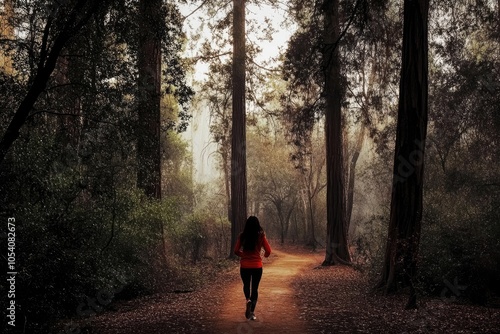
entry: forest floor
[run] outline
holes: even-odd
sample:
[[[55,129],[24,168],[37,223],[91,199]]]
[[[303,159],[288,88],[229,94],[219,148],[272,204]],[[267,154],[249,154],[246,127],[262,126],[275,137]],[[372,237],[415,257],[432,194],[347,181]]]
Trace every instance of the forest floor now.
[[[472,305],[452,303],[442,298],[419,298],[419,310],[403,310],[406,300],[405,295],[387,297],[370,292],[371,284],[365,275],[350,267],[340,266],[320,267],[324,253],[313,253],[298,249],[274,250],[269,259],[265,259],[263,276],[259,289],[259,300],[255,311],[257,321],[246,320],[244,313],[245,302],[237,264],[230,270],[220,274],[213,282],[196,291],[188,293],[165,293],[120,303],[115,311],[105,312],[85,323],[83,332],[96,334],[213,333],[243,334],[292,333],[386,333],[500,333],[500,309],[487,308]]]

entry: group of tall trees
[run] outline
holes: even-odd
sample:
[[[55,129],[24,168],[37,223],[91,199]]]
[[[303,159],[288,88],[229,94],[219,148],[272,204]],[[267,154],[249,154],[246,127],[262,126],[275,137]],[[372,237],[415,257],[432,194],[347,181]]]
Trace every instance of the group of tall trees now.
[[[388,291],[394,290],[399,282],[410,286],[415,276],[416,262],[422,215],[423,164],[427,124],[428,57],[427,52],[428,1],[404,1],[403,45],[402,49],[398,120],[394,164],[394,174],[389,232],[381,285]],[[339,0],[317,2],[317,8],[321,8],[323,27],[314,20],[308,21],[316,24],[315,29],[304,29],[304,33],[317,34],[317,41],[321,43],[323,97],[325,101],[324,105],[327,170],[327,233],[325,264],[350,264],[347,234],[348,230],[346,194],[346,182],[354,179],[345,177],[344,134],[345,118],[342,117],[342,106],[347,99],[346,67],[340,49],[345,47],[342,41],[351,25],[356,29],[363,29],[363,25],[374,24],[366,16],[376,11],[387,11],[389,6],[387,2],[371,3],[364,1],[356,1],[350,4],[352,9],[349,17],[346,12],[346,2],[342,4],[344,9],[341,16]],[[401,164],[411,161],[411,171],[403,169],[408,167]],[[364,110],[364,124],[369,122],[369,117]],[[304,4],[298,4],[296,10],[303,9]],[[409,306],[415,306],[413,298]]]
[[[166,237],[181,239],[191,232],[181,224],[173,230],[172,222],[183,219],[177,209],[185,211],[183,218],[192,213],[193,188],[177,168],[168,168],[169,164],[184,165],[187,153],[176,132],[185,130],[189,117],[187,105],[194,91],[186,83],[187,68],[181,59],[185,40],[182,30],[182,17],[176,4],[159,1],[46,1],[24,2],[7,0],[2,2],[0,49],[2,60],[0,71],[0,112],[0,185],[1,217],[16,217],[18,238],[20,318],[26,319],[25,330],[32,329],[48,332],[46,320],[73,314],[82,296],[93,294],[92,290],[115,284],[117,280],[131,286],[153,287],[154,280],[141,280],[145,270],[152,270],[158,260],[165,271]]]
[[[349,240],[358,158],[365,142],[372,143],[374,153],[391,162],[392,180],[387,197],[390,206],[384,258],[379,288],[388,293],[407,287],[411,290],[407,308],[416,307],[416,279],[423,218],[435,223],[442,211],[434,202],[461,189],[478,200],[468,219],[494,220],[494,208],[498,203],[498,173],[485,164],[498,162],[498,67],[500,56],[500,2],[486,1],[430,4],[428,0],[405,0],[402,4],[385,0],[341,0],[290,1],[285,5],[278,1],[193,1],[197,10],[207,14],[200,28],[209,27],[212,35],[200,43],[200,55],[190,60],[209,63],[208,79],[201,83],[198,96],[210,108],[212,138],[216,142],[224,184],[224,219],[231,223],[230,251],[249,213],[272,212],[281,242],[302,232],[304,241],[314,247],[323,242],[317,235],[326,234],[324,265],[351,264],[351,253]],[[67,281],[76,280],[95,257],[100,262],[96,282],[117,272],[126,277],[128,267],[149,257],[140,242],[167,249],[165,230],[180,215],[178,210],[193,211],[193,183],[174,186],[187,153],[176,132],[186,129],[193,90],[186,82],[191,63],[181,57],[185,48],[192,45],[182,30],[186,19],[179,13],[178,2],[157,0],[80,0],[21,2],[4,0],[1,14],[0,65],[0,110],[0,167],[2,215],[16,215],[27,222],[26,240],[41,233],[40,252],[52,259],[45,282],[57,288],[64,280],[52,282],[50,276],[67,264]],[[260,33],[264,40],[273,27],[258,28],[247,16],[248,5],[264,5],[287,12],[286,23],[295,30],[274,64],[257,63],[260,46],[248,37]],[[114,256],[134,253],[132,248],[143,253],[108,271],[104,263]],[[189,219],[188,234],[199,249],[201,239],[196,219]],[[37,252],[28,249],[26,269],[38,262]],[[80,261],[70,252],[89,249]],[[72,249],[61,256],[54,256],[54,249]],[[136,233],[138,240],[119,239]],[[427,203],[423,188],[430,190]]]
[[[299,132],[310,128],[318,109],[325,114],[327,223],[327,238],[325,264],[350,263],[347,239],[349,209],[346,199],[346,183],[353,182],[354,170],[348,170],[350,177],[346,178],[344,155],[345,118],[342,114],[342,106],[355,95],[346,80],[350,79],[346,74],[350,61],[342,59],[340,49],[348,49],[341,39],[354,38],[346,32],[351,28],[362,33],[364,29],[373,29],[377,24],[387,26],[387,22],[375,22],[374,15],[387,13],[393,9],[389,2],[369,2],[365,1],[343,2],[341,11],[339,1],[320,1],[307,7],[303,3],[291,4],[298,17],[306,22],[291,39],[290,47],[296,48],[294,55],[289,51],[287,61],[291,64],[302,54],[304,58],[299,71],[289,67],[285,75],[293,82],[289,85],[294,91],[303,84],[302,100],[307,94],[306,90],[318,85],[322,93],[316,92],[317,99],[302,104],[294,117],[297,123],[294,142],[302,146],[307,139]],[[394,151],[390,217],[384,264],[380,285],[386,292],[395,291],[402,287],[409,287],[411,292],[407,308],[416,307],[415,282],[423,208],[424,166],[428,116],[428,64],[429,60],[428,51],[429,1],[405,1],[403,8],[402,43],[401,49],[397,121]],[[386,56],[385,63],[373,63],[368,86],[372,86],[377,75],[381,81],[388,80],[384,77],[392,66],[389,48],[395,46],[389,35],[391,31],[384,26],[386,35],[377,37],[385,42]],[[361,106],[362,129],[365,125],[373,132],[375,125],[371,122],[373,117]],[[293,111],[293,94],[284,95],[283,100]],[[373,39],[366,44],[376,52],[381,43]],[[321,51],[321,64],[310,60],[310,55]],[[371,107],[380,106],[380,98],[374,94]],[[388,85],[379,83],[379,95]],[[322,16],[318,18],[318,11],[310,8],[321,9]],[[307,19],[308,12],[316,13]],[[307,65],[311,66],[309,70],[303,68]],[[352,162],[357,158],[354,152]],[[353,8],[349,13],[345,8]],[[312,80],[313,84],[304,84]]]
[[[285,54],[283,73],[287,88],[280,97],[282,120],[288,126],[290,142],[297,148],[291,159],[307,173],[305,161],[311,156],[310,135],[316,120],[324,114],[325,125],[326,189],[326,210],[327,232],[325,264],[350,264],[348,233],[352,210],[356,164],[366,131],[380,147],[387,147],[389,135],[378,130],[381,115],[376,113],[397,99],[399,103],[388,108],[397,108],[393,156],[393,174],[389,225],[384,263],[379,286],[386,292],[395,291],[402,287],[410,287],[411,295],[407,308],[416,307],[414,281],[415,281],[423,210],[424,166],[428,119],[429,1],[405,1],[402,7],[387,1],[318,1],[307,4],[291,1],[289,11],[299,28],[292,36]],[[226,191],[231,200],[232,239],[234,243],[246,210],[246,184],[244,170],[245,138],[239,129],[237,134],[232,133],[231,192]],[[244,39],[237,39],[236,34],[245,27],[237,21],[245,4],[236,0],[233,4],[233,56],[231,82],[233,91],[232,130],[238,129],[245,122],[240,113],[242,108],[235,99],[242,100],[236,92],[244,81],[237,66],[242,63],[237,47]],[[357,104],[359,110],[354,117],[358,131],[352,148],[348,148],[347,127],[354,115],[345,112],[349,104]],[[278,220],[283,221],[282,211],[276,207]],[[399,92],[394,92],[395,85],[399,85]],[[400,69],[399,77],[394,74]],[[478,4],[487,7],[492,4]],[[226,173],[226,186],[229,177]],[[404,13],[400,18],[398,12]]]

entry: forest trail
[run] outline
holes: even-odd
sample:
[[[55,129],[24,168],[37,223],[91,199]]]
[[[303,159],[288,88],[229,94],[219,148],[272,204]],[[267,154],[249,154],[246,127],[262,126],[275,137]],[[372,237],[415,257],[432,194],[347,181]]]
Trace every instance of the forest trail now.
[[[301,276],[319,265],[323,258],[321,253],[297,252],[273,249],[271,256],[263,261],[263,275],[259,287],[259,298],[255,312],[257,320],[247,320],[244,315],[245,307],[245,300],[242,281],[239,275],[239,265],[234,264],[234,268],[220,275],[211,283],[199,290],[188,293],[164,293],[124,302],[116,306],[115,311],[103,312],[89,322],[82,319],[79,326],[83,333],[102,334],[172,334],[177,333],[202,334],[241,334],[308,333],[306,321],[300,311],[298,301],[295,297],[297,293],[306,293],[299,288],[294,288],[294,282]]]
[[[222,272],[202,288],[188,293],[163,293],[119,303],[111,310],[106,311],[91,319],[81,319],[78,327],[81,331],[68,331],[64,333],[107,334],[261,334],[372,333],[396,334],[425,333],[497,333],[500,326],[500,309],[487,308],[463,303],[453,303],[445,298],[420,297],[418,310],[403,310],[408,295],[402,294],[388,296],[370,293],[373,286],[365,275],[351,267],[341,266],[321,267],[322,253],[311,253],[303,251],[274,250],[269,259],[263,259],[263,275],[259,288],[259,299],[256,310],[257,321],[247,320],[244,315],[245,304],[238,264],[228,271]]]
[[[219,318],[215,325],[217,333],[233,334],[284,333],[306,333],[305,320],[301,318],[296,300],[296,293],[292,287],[292,282],[295,276],[301,272],[309,270],[321,263],[321,254],[293,254],[273,249],[273,260],[269,263],[264,259],[263,277],[259,286],[259,298],[255,312],[257,320],[253,321],[247,320],[244,316],[245,299],[243,294],[241,279],[229,286],[221,309]]]

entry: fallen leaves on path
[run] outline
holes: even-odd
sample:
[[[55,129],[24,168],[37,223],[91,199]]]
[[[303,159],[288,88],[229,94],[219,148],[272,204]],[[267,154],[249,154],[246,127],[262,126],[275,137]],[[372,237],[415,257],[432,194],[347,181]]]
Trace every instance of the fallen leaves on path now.
[[[102,334],[146,334],[161,333],[170,334],[177,333],[181,334],[186,333],[192,334],[197,333],[203,334],[213,333],[213,325],[217,321],[218,313],[224,302],[224,287],[237,277],[236,275],[227,275],[227,270],[218,275],[213,277],[211,284],[206,284],[201,289],[185,293],[163,293],[123,302],[116,306],[116,311],[107,312],[98,316],[90,322],[86,322],[83,326],[87,328],[81,333]]]
[[[419,298],[419,310],[403,310],[407,300],[407,295],[386,296],[371,293],[372,284],[359,272],[350,267],[342,266],[332,266],[330,267],[318,267],[299,275],[294,281],[293,285],[297,292],[297,302],[300,308],[301,317],[307,322],[309,333],[500,333],[500,310],[470,305],[463,305],[448,303],[438,298]]]
[[[294,303],[278,306],[275,312],[292,312],[304,325],[305,333],[385,333],[500,333],[500,309],[487,308],[478,306],[448,303],[439,298],[419,298],[419,310],[403,310],[407,295],[386,296],[371,293],[372,283],[362,274],[351,267],[341,266],[321,267],[308,264],[308,268],[285,280],[295,296]],[[276,329],[281,320],[278,313],[271,316],[272,310],[265,306],[265,297],[270,304],[280,296],[263,292],[259,313],[265,321],[258,322],[255,326],[242,327],[240,323],[243,313],[243,307],[237,303],[242,297],[237,265],[235,262],[230,271],[214,276],[214,282],[195,291],[187,293],[164,293],[120,303],[114,311],[104,313],[88,321],[81,321],[81,333],[101,334],[206,333],[220,333],[216,329],[221,327],[221,316],[222,310],[230,310],[232,322],[227,327],[232,330],[221,332],[236,333],[243,328],[243,333],[266,334],[280,333]],[[319,264],[317,253],[296,252],[297,256]],[[271,269],[274,259],[280,258],[275,255],[264,265]],[[268,269],[265,279],[272,282],[272,270]],[[275,289],[275,285],[268,288]]]

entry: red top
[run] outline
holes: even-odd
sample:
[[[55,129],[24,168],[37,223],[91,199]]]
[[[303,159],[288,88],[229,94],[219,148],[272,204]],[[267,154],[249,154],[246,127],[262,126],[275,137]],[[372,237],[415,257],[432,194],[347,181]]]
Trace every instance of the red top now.
[[[260,255],[261,248],[264,247],[265,252],[264,256],[267,257],[271,254],[271,248],[268,242],[264,233],[261,233],[258,238],[256,248],[250,251],[244,250],[241,244],[241,234],[237,239],[236,246],[235,244],[234,252],[237,256],[241,257],[240,262],[240,268],[263,268],[262,259]]]

